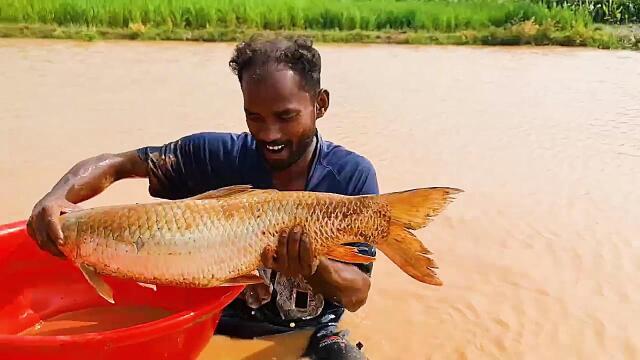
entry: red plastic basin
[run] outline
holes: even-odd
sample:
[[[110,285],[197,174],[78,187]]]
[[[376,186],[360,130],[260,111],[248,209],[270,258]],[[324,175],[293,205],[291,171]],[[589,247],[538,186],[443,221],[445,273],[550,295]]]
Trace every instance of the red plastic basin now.
[[[201,289],[158,286],[156,291],[142,287],[131,281],[105,277],[105,281],[112,286],[116,305],[112,305],[100,297],[75,266],[68,261],[59,259],[41,251],[26,233],[25,221],[0,226],[0,359],[127,359],[135,357],[153,359],[195,359],[208,343],[217,325],[222,309],[232,301],[242,290],[244,286],[229,286]],[[109,331],[62,336],[27,336],[15,335],[39,322],[62,313],[98,306],[115,306],[119,305],[143,305],[163,308],[172,312],[169,316],[151,322]]]

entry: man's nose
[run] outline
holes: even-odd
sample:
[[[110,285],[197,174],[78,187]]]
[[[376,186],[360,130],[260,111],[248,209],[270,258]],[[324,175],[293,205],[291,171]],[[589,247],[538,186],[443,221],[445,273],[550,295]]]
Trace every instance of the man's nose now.
[[[265,125],[261,127],[257,136],[258,139],[264,142],[271,142],[280,141],[282,138],[282,133],[277,125]]]

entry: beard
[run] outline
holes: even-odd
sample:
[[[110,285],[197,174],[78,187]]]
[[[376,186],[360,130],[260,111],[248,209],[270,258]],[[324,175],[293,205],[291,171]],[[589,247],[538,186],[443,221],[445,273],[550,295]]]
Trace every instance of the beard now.
[[[267,143],[258,141],[258,147],[260,150],[264,159],[268,166],[273,171],[281,171],[285,170],[300,160],[307,152],[313,144],[317,130],[315,128],[303,135],[303,138],[297,142],[289,141],[274,143]],[[286,157],[281,159],[270,159],[266,152],[268,153],[267,146],[277,146],[279,145],[284,145],[286,153]]]

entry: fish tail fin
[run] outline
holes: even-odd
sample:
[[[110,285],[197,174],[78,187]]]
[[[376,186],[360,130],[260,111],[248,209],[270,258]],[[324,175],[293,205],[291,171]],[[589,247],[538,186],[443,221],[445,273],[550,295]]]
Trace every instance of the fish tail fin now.
[[[425,227],[433,218],[441,213],[444,209],[453,199],[453,195],[463,192],[462,190],[454,188],[442,187],[433,187],[383,194],[379,197],[389,205],[392,219],[392,221],[396,222],[408,229],[415,230]]]
[[[452,196],[463,191],[459,189],[438,187],[440,188],[426,188],[386,194],[380,196],[389,205],[391,214],[391,223],[388,237],[378,244],[378,248],[393,262],[411,277],[421,282],[438,286],[442,285],[442,281],[438,277],[434,270],[438,267],[435,261],[428,256],[432,254],[410,230],[416,230],[424,227],[436,216],[441,213],[448,204],[453,200]]]
[[[378,244],[378,248],[394,263],[407,274],[418,281],[429,284],[438,286],[442,285],[442,281],[438,277],[434,270],[438,267],[435,261],[428,256],[432,254],[417,237],[402,226],[394,223],[391,227],[389,235],[387,239]]]

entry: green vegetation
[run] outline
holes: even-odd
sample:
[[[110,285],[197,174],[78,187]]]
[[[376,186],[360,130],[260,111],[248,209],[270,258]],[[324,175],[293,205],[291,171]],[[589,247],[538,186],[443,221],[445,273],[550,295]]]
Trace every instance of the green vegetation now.
[[[594,22],[600,23],[617,24],[636,24],[640,23],[640,0],[542,0],[545,5],[549,7],[563,7],[575,11],[580,10],[584,10],[588,12]]]
[[[640,7],[640,0],[580,0],[546,0],[536,1],[512,0],[230,0],[0,0],[0,37],[25,36],[31,37],[104,39],[170,39],[175,40],[238,41],[258,32],[275,32],[287,34],[305,34],[321,41],[340,42],[379,42],[445,44],[542,44],[583,45],[610,48],[638,47],[637,33],[616,31],[595,24],[594,20],[610,23],[624,23],[637,21]]]
[[[465,0],[459,2],[436,0],[432,1],[356,0],[343,1],[339,0],[185,0],[113,0],[101,1],[79,0],[4,0],[0,8],[0,20],[23,23],[38,23],[62,25],[80,25],[90,27],[126,28],[133,23],[140,23],[155,27],[164,26],[183,29],[228,28],[241,27],[270,30],[362,30],[369,31],[391,29],[400,30],[407,29],[444,32],[505,26],[533,19],[540,24],[552,20],[561,28],[566,29],[592,23],[587,12],[559,8],[549,9],[544,4],[535,4],[529,1]]]

